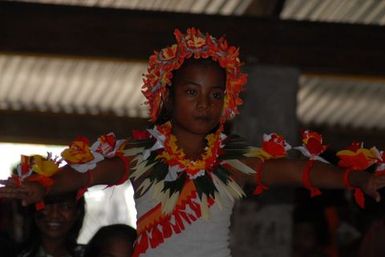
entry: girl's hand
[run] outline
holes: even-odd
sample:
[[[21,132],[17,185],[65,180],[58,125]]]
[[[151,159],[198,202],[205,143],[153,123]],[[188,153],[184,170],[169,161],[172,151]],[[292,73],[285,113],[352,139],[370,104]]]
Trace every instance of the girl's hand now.
[[[384,187],[385,187],[385,175],[380,175],[370,174],[366,182],[366,183],[363,184],[362,189],[366,194],[370,196],[378,202],[382,201],[381,200],[381,196],[378,191],[380,189]]]
[[[4,187],[0,187],[0,198],[17,199],[21,200],[23,206],[27,206],[27,205],[41,201],[45,197],[46,192],[44,187],[38,183],[34,182],[24,182],[20,185],[17,185],[13,179],[4,180],[0,181],[0,184],[6,185]]]

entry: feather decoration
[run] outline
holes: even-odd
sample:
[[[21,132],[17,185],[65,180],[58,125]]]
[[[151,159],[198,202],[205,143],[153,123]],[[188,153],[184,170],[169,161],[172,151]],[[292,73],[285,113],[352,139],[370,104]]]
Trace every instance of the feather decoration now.
[[[222,163],[228,164],[237,170],[243,173],[248,175],[253,174],[255,174],[255,170],[252,169],[248,166],[242,162],[236,159],[232,159],[234,160],[224,160]]]
[[[227,196],[228,199],[232,202],[236,201],[235,200],[233,196],[228,190],[225,183],[220,179],[213,173],[211,174],[213,181],[213,182],[215,186],[219,193],[219,195],[223,196]]]

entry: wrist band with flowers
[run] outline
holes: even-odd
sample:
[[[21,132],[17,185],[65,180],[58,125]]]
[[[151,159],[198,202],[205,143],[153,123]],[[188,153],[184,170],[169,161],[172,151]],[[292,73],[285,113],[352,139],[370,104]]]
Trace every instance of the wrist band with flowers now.
[[[124,147],[126,140],[116,140],[115,134],[111,132],[107,134],[100,136],[95,143],[90,146],[87,138],[83,137],[79,137],[74,140],[69,146],[69,148],[65,149],[61,154],[62,157],[72,168],[81,173],[87,173],[87,181],[83,187],[79,189],[77,197],[81,197],[87,190],[87,189],[92,183],[92,173],[89,171],[96,167],[97,163],[107,158],[120,157],[124,163],[125,169],[122,178],[128,178],[128,166],[127,161],[121,152]],[[118,184],[123,183],[122,179],[119,179]]]
[[[310,191],[312,197],[320,195],[321,191],[316,187],[312,185],[310,177],[311,171],[314,165],[316,160],[326,163],[329,163],[318,155],[322,154],[326,150],[327,146],[323,144],[323,140],[321,135],[316,132],[308,130],[305,130],[302,134],[302,140],[303,146],[294,147],[294,149],[298,150],[305,156],[309,158],[309,159],[304,168],[302,176],[303,186]]]
[[[268,189],[268,186],[262,183],[262,173],[264,166],[266,160],[274,159],[283,158],[287,156],[287,151],[291,149],[291,147],[286,141],[283,136],[279,135],[275,133],[265,134],[264,133],[263,138],[262,148],[257,148],[253,147],[244,155],[247,157],[257,157],[262,161],[256,170],[256,188],[253,194],[256,195],[260,195],[263,191]]]
[[[59,170],[59,166],[60,162],[57,158],[53,159],[51,153],[48,153],[46,158],[42,156],[38,155],[27,156],[23,155],[21,157],[21,161],[16,170],[17,174],[12,176],[12,178],[15,184],[21,186],[24,181],[40,183],[41,187],[42,185],[47,193],[53,184],[52,176]],[[44,208],[44,202],[40,201],[35,204],[36,209],[39,210]]]
[[[365,208],[365,200],[363,191],[358,187],[351,184],[349,180],[349,175],[353,172],[361,172],[363,171],[372,165],[377,162],[377,157],[375,152],[375,148],[368,149],[363,147],[363,143],[353,142],[347,149],[337,152],[337,156],[341,159],[338,164],[340,167],[345,169],[343,177],[343,181],[346,187],[350,189],[354,190],[354,197],[356,202],[361,208]]]

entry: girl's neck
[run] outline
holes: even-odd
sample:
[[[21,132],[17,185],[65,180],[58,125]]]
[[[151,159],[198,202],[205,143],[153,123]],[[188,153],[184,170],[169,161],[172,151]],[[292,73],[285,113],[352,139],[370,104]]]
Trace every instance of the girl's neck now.
[[[172,131],[173,135],[177,138],[177,144],[180,149],[182,149],[188,159],[195,160],[200,159],[201,156],[204,149],[206,145],[206,141],[205,139],[206,135],[195,134],[190,132],[185,129],[181,128],[177,126],[173,126]]]

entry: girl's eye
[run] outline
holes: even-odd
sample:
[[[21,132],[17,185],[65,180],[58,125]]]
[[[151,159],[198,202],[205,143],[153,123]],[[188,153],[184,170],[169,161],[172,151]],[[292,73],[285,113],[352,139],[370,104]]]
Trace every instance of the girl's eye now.
[[[212,93],[213,98],[219,100],[223,99],[224,95],[224,92],[222,91],[216,91]]]
[[[193,96],[197,95],[197,90],[193,89],[186,89],[185,91],[187,95],[192,96]]]

